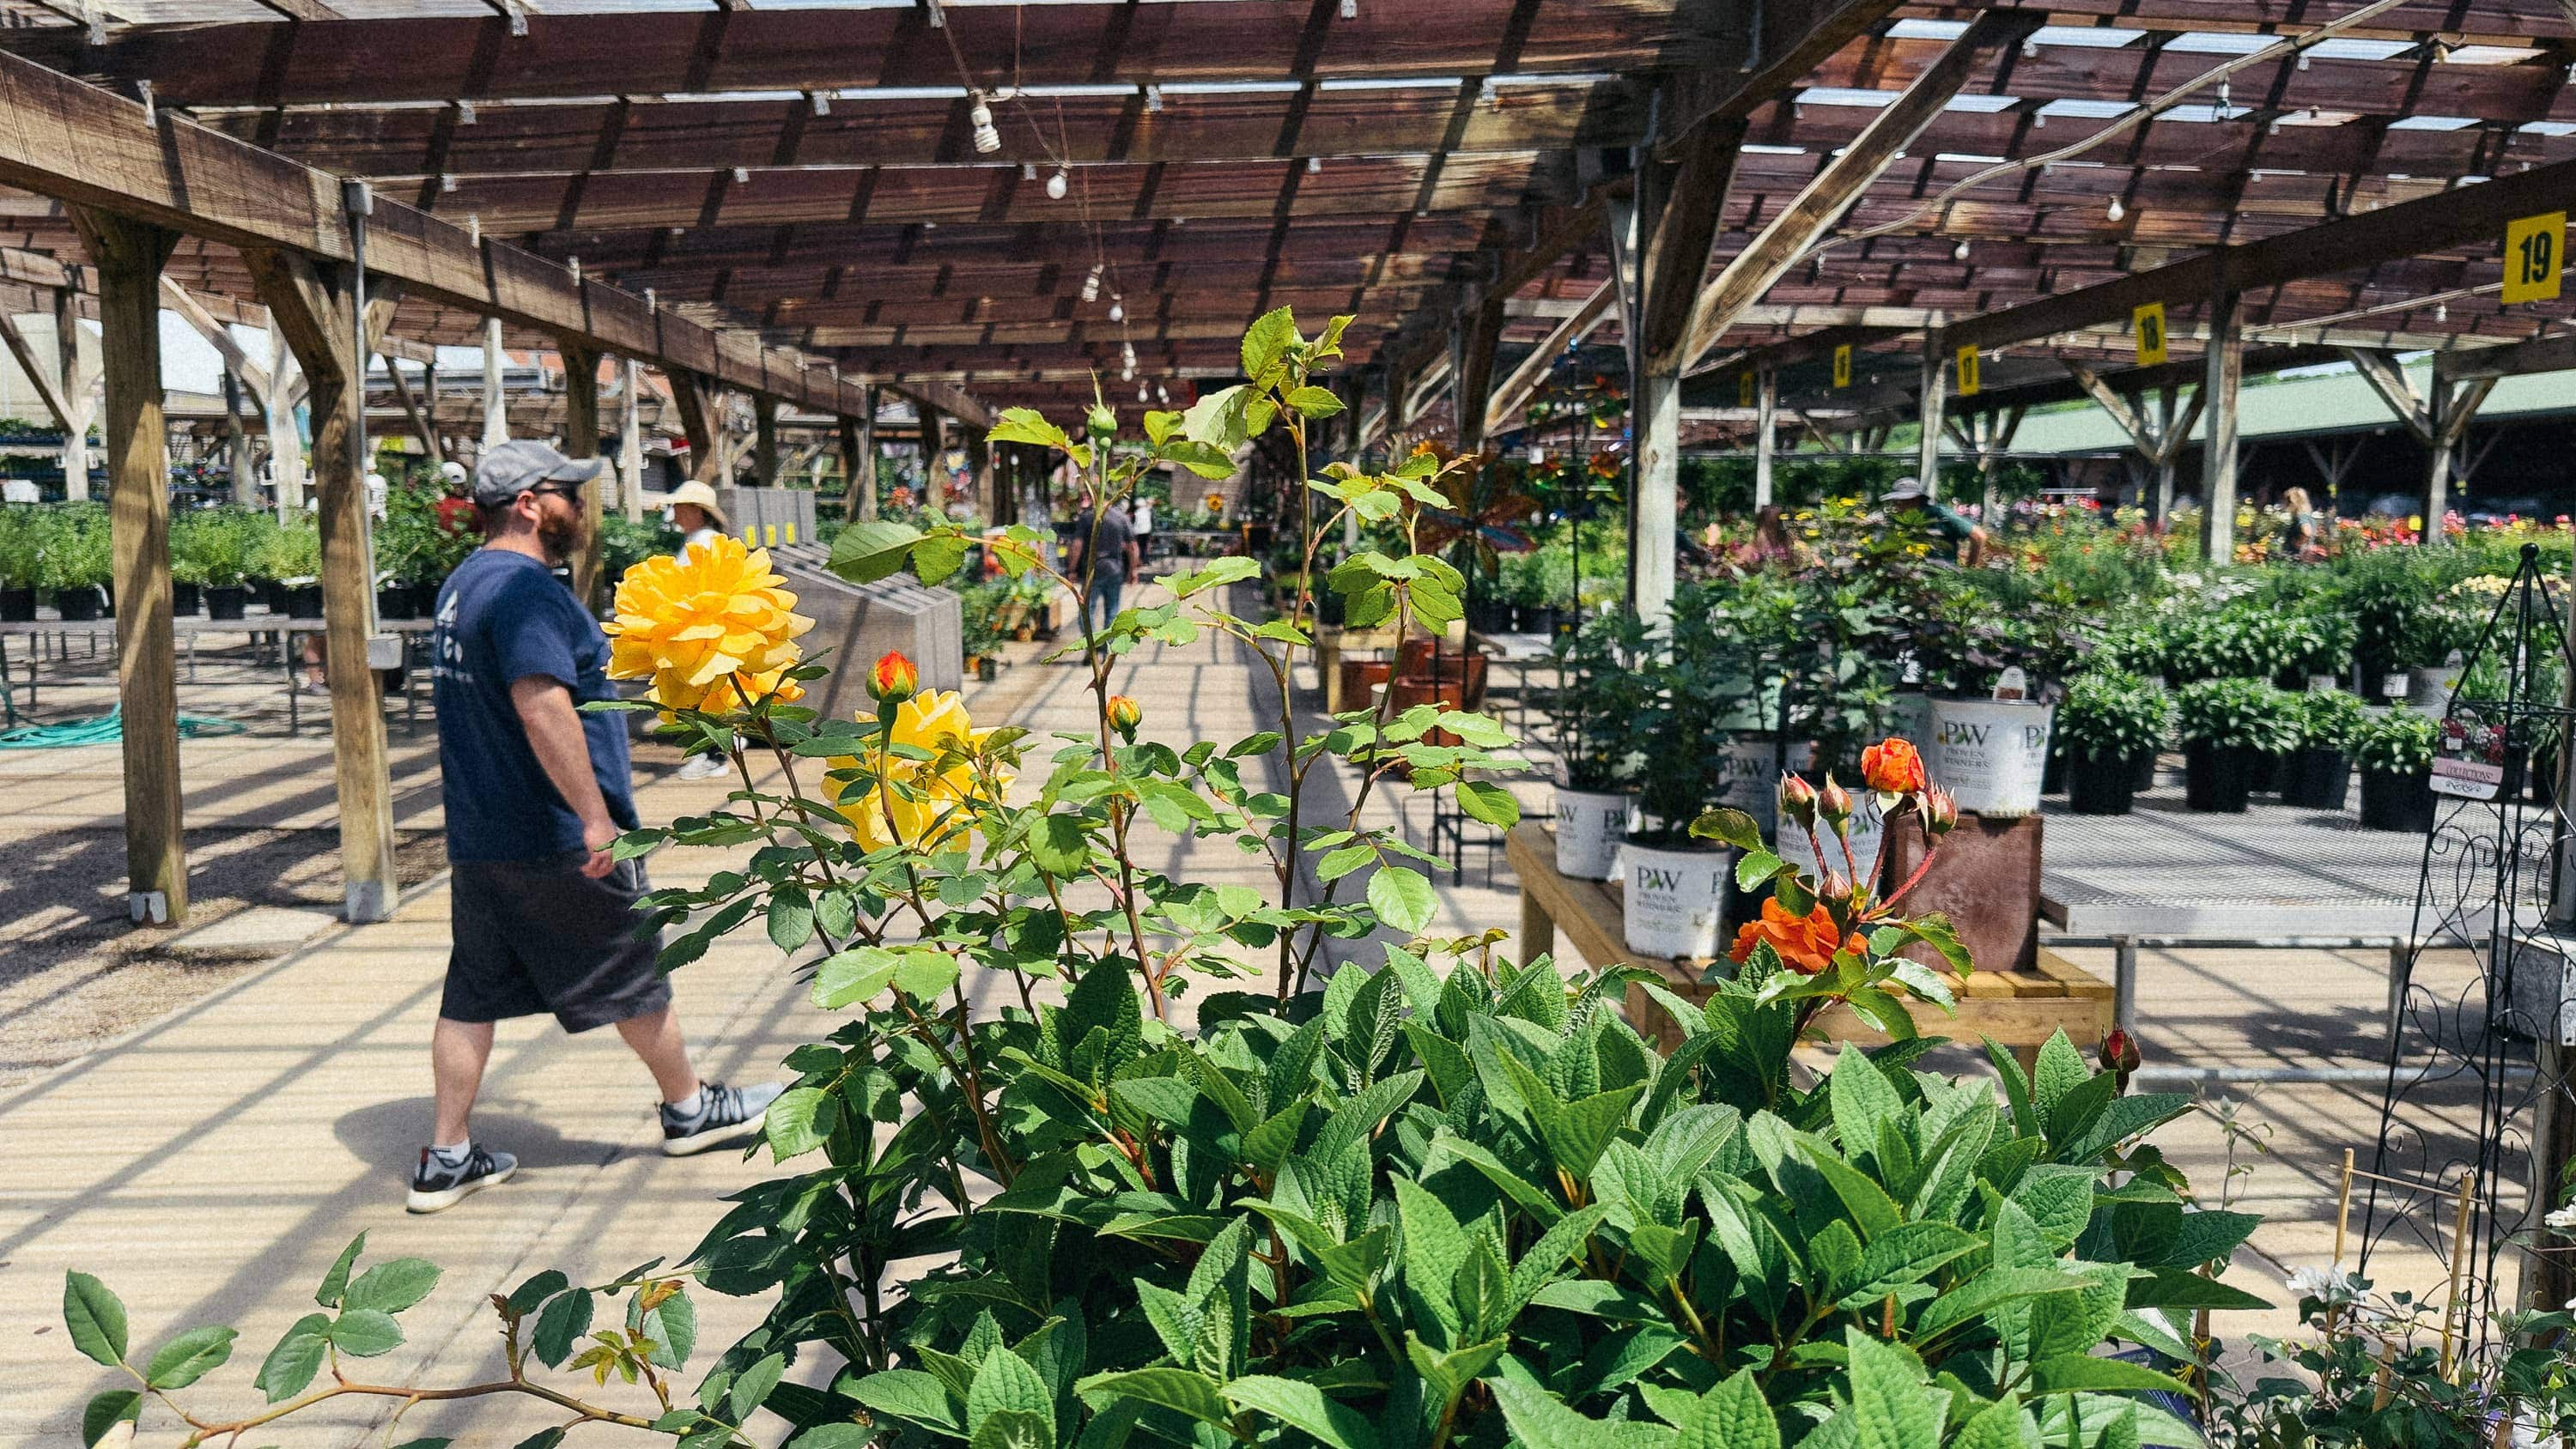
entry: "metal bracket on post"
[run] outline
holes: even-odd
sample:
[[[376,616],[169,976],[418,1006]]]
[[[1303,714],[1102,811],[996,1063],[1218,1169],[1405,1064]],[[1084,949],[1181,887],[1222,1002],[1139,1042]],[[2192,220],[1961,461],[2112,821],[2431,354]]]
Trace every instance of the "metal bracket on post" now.
[[[168,924],[169,915],[167,893],[160,891],[141,891],[128,893],[127,904],[130,920],[139,923],[147,921],[156,925]]]

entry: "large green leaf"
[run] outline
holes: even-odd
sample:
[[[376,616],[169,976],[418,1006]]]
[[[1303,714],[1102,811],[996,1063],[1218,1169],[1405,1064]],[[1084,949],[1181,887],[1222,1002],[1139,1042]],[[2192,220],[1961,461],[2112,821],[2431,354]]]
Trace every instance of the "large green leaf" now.
[[[1439,903],[1436,892],[1421,872],[1402,866],[1382,865],[1371,876],[1366,889],[1367,902],[1383,923],[1408,935],[1420,935],[1437,916]]]
[[[128,1345],[127,1317],[121,1300],[96,1277],[76,1271],[67,1272],[63,1301],[63,1314],[72,1343],[83,1354],[100,1364],[113,1366],[123,1361]]]
[[[1775,1414],[1762,1392],[1753,1369],[1744,1368],[1699,1398],[1694,1410],[1682,1418],[1677,1449],[1780,1449],[1781,1437]]]
[[[923,536],[919,528],[889,519],[853,521],[836,537],[828,565],[834,573],[855,583],[870,583],[884,578],[901,569],[912,547]]]
[[[316,1292],[316,1302],[323,1308],[336,1308],[340,1306],[353,1266],[363,1250],[367,1235],[362,1231],[347,1244],[327,1271]]]
[[[414,1256],[377,1263],[348,1284],[340,1306],[350,1309],[371,1309],[396,1314],[418,1303],[435,1287],[442,1271],[434,1264]]]
[[[116,1424],[138,1422],[142,1404],[141,1392],[133,1389],[115,1389],[101,1392],[90,1399],[84,1409],[82,1428],[82,1445],[95,1446]]]
[[[359,1357],[379,1356],[401,1345],[404,1340],[402,1331],[393,1316],[379,1310],[351,1309],[342,1312],[327,1331],[330,1342],[341,1353]]]
[[[1174,1411],[1223,1428],[1231,1416],[1217,1383],[1205,1375],[1190,1370],[1175,1368],[1151,1368],[1099,1374],[1080,1381],[1079,1393],[1096,1403],[1123,1397]]]
[[[1879,1341],[1854,1326],[1845,1329],[1845,1345],[1849,1361],[1851,1399],[1861,1449],[1918,1449],[1939,1443],[1943,1417],[1932,1395],[1927,1394],[1922,1364],[1909,1349]]]
[[[2044,1394],[2087,1392],[2136,1392],[2159,1391],[2188,1394],[2188,1387],[2172,1377],[2135,1363],[2082,1353],[2057,1356],[2034,1364],[2031,1370],[2032,1391]]]
[[[1675,1449],[1677,1432],[1664,1426],[1640,1421],[1608,1422],[1592,1419],[1570,1408],[1545,1389],[1510,1378],[1492,1379],[1495,1401],[1502,1408],[1513,1435],[1522,1449]]]
[[[1329,1399],[1313,1384],[1257,1374],[1230,1380],[1221,1391],[1227,1400],[1243,1408],[1275,1418],[1319,1440],[1332,1449],[1378,1449],[1381,1439],[1362,1412]]]
[[[951,1437],[965,1438],[965,1420],[942,1380],[930,1373],[913,1369],[892,1369],[868,1375],[850,1387],[851,1396],[874,1412],[906,1420]]]
[[[326,1335],[331,1323],[328,1315],[317,1313],[306,1315],[294,1324],[265,1358],[254,1382],[272,1405],[298,1395],[311,1383],[325,1357],[328,1344]]]
[[[223,1326],[203,1326],[184,1333],[158,1350],[151,1359],[145,1374],[147,1386],[158,1391],[186,1387],[229,1360],[237,1329]]]
[[[1052,1390],[1031,1365],[1016,1353],[1004,1348],[986,1354],[966,1397],[966,1419],[970,1440],[990,1415],[1005,1412],[1031,1415],[1043,1423],[1045,1442],[1052,1444],[1055,1424]]]

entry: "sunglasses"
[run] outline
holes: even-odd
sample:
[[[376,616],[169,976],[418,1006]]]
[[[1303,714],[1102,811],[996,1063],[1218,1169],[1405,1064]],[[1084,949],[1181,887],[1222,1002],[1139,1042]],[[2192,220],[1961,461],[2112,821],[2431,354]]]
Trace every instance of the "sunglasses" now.
[[[577,484],[554,483],[550,482],[530,487],[524,491],[529,495],[553,494],[577,503],[581,497],[581,489]]]

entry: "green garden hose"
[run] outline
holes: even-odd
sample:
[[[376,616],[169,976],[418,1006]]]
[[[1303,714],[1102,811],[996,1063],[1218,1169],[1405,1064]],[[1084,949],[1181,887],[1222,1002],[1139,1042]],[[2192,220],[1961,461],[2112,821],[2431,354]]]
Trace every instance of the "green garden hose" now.
[[[46,725],[24,725],[0,731],[0,750],[54,748],[117,743],[121,738],[121,710],[112,709],[104,715]],[[179,717],[178,730],[181,739],[222,736],[242,733],[245,727],[236,720],[183,714]]]

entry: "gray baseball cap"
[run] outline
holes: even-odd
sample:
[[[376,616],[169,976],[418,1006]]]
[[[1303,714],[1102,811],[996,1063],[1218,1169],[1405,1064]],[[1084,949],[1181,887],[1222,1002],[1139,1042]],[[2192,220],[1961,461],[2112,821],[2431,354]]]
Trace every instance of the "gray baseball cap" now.
[[[606,464],[603,458],[572,460],[547,443],[533,440],[510,440],[487,450],[477,464],[473,480],[473,496],[476,504],[490,508],[508,504],[520,495],[544,482],[584,483],[598,476]]]

